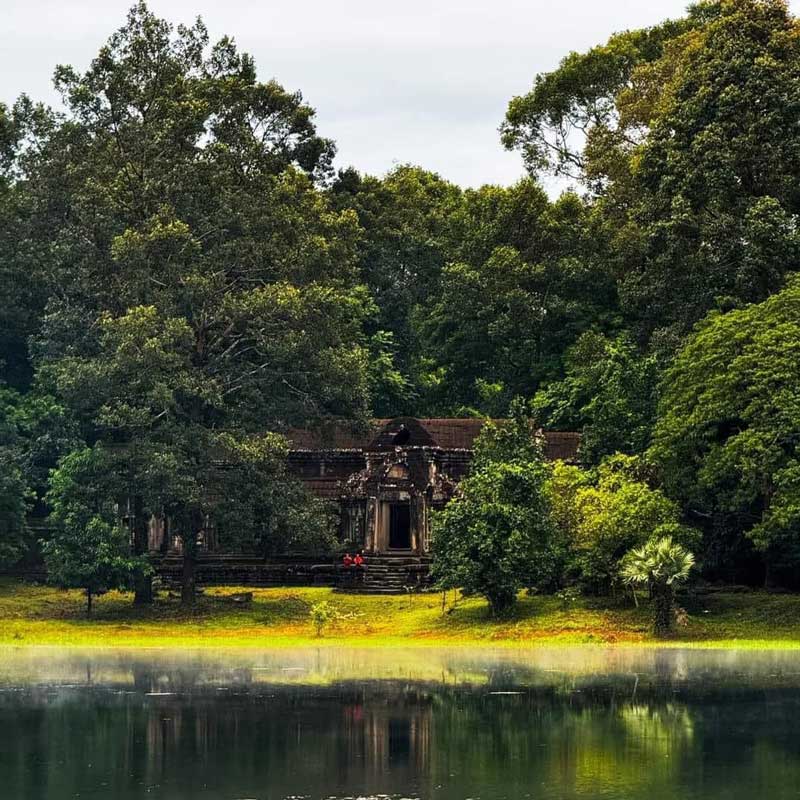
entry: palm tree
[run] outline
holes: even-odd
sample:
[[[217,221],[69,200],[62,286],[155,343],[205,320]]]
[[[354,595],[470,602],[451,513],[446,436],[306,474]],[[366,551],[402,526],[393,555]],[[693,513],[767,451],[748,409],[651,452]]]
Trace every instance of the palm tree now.
[[[669,633],[672,627],[674,600],[674,587],[685,581],[695,561],[694,556],[679,544],[674,542],[669,535],[660,539],[652,539],[642,547],[633,549],[627,553],[622,562],[621,573],[624,582],[632,586],[647,584],[650,588],[655,610],[654,629],[656,636],[663,636]]]

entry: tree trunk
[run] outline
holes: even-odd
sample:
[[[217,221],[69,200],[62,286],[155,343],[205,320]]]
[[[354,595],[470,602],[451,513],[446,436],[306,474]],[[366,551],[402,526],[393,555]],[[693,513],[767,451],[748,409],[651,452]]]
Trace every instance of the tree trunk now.
[[[146,556],[148,552],[148,521],[145,515],[142,497],[138,495],[134,498],[134,525],[133,535],[134,556]],[[139,605],[153,604],[152,574],[141,573],[136,576],[135,587],[134,604]]]
[[[197,542],[204,523],[204,516],[199,510],[191,511],[190,520],[190,530],[183,538],[183,565],[182,580],[181,601],[184,606],[190,606],[194,604],[196,597],[196,568]]]
[[[91,589],[87,588],[86,590],[87,602],[87,617],[91,617],[92,613],[93,601],[93,595]]]
[[[772,554],[768,551],[763,555],[765,569],[764,576],[764,588],[767,590],[771,590],[776,588],[777,584],[772,563]]]
[[[134,605],[147,605],[152,604],[154,600],[153,595],[153,583],[151,574],[141,574],[136,577],[134,592]]]
[[[657,637],[663,637],[668,635],[672,631],[673,613],[673,591],[670,585],[653,586],[653,597],[655,617],[654,622],[654,632]]]
[[[516,593],[506,590],[500,589],[487,592],[486,596],[490,606],[490,612],[493,617],[499,617],[503,615],[514,605],[516,598]]]

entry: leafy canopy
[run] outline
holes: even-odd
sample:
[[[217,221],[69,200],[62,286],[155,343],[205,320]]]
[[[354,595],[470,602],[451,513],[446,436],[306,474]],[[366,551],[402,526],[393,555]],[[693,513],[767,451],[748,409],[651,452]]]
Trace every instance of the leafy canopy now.
[[[627,551],[643,544],[653,537],[672,535],[683,543],[693,542],[696,533],[681,525],[678,505],[659,490],[648,486],[640,459],[619,455],[605,460],[594,474],[566,464],[556,464],[548,489],[550,494],[554,520],[568,538],[570,553],[569,572],[589,589],[598,592],[606,591],[613,586],[618,576],[619,563]]]
[[[418,309],[416,317],[426,351],[439,368],[440,394],[449,413],[466,407],[491,415],[502,414],[516,395],[530,396],[542,383],[562,376],[564,350],[590,327],[611,325],[615,319],[616,295],[610,276],[593,256],[593,244],[584,207],[576,196],[568,194],[551,205],[540,186],[528,179],[507,189],[492,186],[466,192],[464,208],[454,220],[460,235],[452,260],[442,271],[438,291],[428,307]]]
[[[565,354],[565,377],[546,386],[534,395],[531,405],[534,415],[548,427],[565,430],[582,430],[580,449],[582,460],[589,464],[597,464],[605,457],[618,453],[633,455],[645,452],[656,411],[658,365],[654,356],[641,353],[628,335],[622,334],[613,339],[588,331]]]
[[[676,585],[686,581],[694,564],[694,556],[670,537],[666,536],[659,539],[652,539],[640,548],[636,548],[627,553],[622,562],[621,573],[623,580],[627,583],[635,585]]]
[[[749,535],[774,566],[795,566],[800,556],[800,465],[797,433],[800,429],[800,282],[794,280],[786,289],[762,303],[726,313],[711,313],[689,338],[665,376],[651,456],[661,465],[666,488],[690,512],[702,516],[728,517],[737,529]]]
[[[368,345],[363,323],[375,311],[367,292],[357,284],[355,245],[359,229],[353,211],[334,211],[317,185],[328,174],[333,145],[316,135],[311,108],[276,84],[257,81],[253,61],[226,38],[211,46],[203,24],[174,28],[139,3],[84,73],[62,66],[55,75],[68,111],[25,163],[34,202],[52,225],[53,253],[45,269],[51,292],[34,350],[40,384],[52,389],[77,416],[86,442],[124,448],[126,468],[143,514],[167,512],[173,518],[186,555],[188,596],[192,560],[198,539],[208,524],[225,527],[226,535],[275,547],[276,525],[287,524],[286,542],[295,542],[317,506],[300,493],[278,465],[282,442],[264,432],[313,423],[330,416],[364,419],[369,403]],[[227,502],[239,498],[239,524]]]
[[[137,575],[146,573],[151,569],[144,558],[131,555],[130,531],[123,523],[120,505],[126,496],[126,474],[120,471],[116,454],[101,446],[73,451],[62,460],[52,476],[48,502],[52,510],[50,519],[54,527],[53,535],[41,544],[50,582],[65,588],[80,588],[86,590],[89,612],[92,596],[113,589],[131,588]]]
[[[545,486],[550,472],[528,420],[523,416],[519,405],[510,423],[486,423],[476,443],[475,460],[471,474],[460,483],[458,496],[434,516],[432,542],[433,563],[432,574],[440,588],[461,588],[466,592],[485,596],[494,614],[503,612],[514,603],[518,591],[524,587],[548,587],[559,575],[561,553],[557,532],[551,523]]]
[[[21,555],[27,530],[26,518],[30,490],[20,463],[21,459],[21,442],[14,414],[18,395],[14,392],[0,387],[0,565],[13,564]]]
[[[590,212],[609,243],[603,258],[617,276],[622,309],[640,332],[667,354],[710,308],[762,300],[780,287],[786,273],[798,270],[797,216],[800,206],[796,119],[800,101],[798,24],[783,0],[720,0],[693,5],[684,18],[649,28],[614,35],[606,44],[566,57],[557,70],[539,76],[530,94],[512,99],[503,129],[505,146],[518,149],[532,171],[547,169],[574,177],[589,186],[596,200]]]

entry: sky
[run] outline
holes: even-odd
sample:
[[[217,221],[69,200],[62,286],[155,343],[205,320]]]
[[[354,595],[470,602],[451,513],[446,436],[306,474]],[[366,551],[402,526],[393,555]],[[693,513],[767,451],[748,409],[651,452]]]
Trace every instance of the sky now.
[[[380,175],[402,163],[420,164],[463,186],[512,183],[524,174],[519,154],[504,152],[497,132],[510,98],[528,91],[537,72],[552,70],[567,53],[604,42],[612,32],[649,25],[683,14],[685,0],[402,0],[390,3],[380,0],[150,0],[150,9],[176,23],[188,23],[201,14],[214,40],[227,33],[255,58],[260,79],[274,78],[286,88],[300,92],[317,111],[318,132],[337,141],[337,166],[354,166],[363,172]],[[54,66],[61,63],[84,69],[108,36],[121,25],[133,0],[2,0],[3,24],[0,34],[0,101],[8,103],[23,91],[36,99],[57,103],[51,82]]]

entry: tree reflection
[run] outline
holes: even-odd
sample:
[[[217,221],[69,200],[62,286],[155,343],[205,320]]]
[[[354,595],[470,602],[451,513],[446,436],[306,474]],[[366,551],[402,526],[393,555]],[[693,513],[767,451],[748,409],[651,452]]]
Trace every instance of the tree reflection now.
[[[682,686],[680,671],[664,673],[659,678],[637,684],[635,676],[558,679],[543,685],[540,675],[496,672],[485,685],[471,687],[385,680],[339,682],[323,686],[272,684],[257,680],[245,670],[225,685],[214,685],[190,670],[143,666],[133,674],[133,691],[96,684],[56,688],[44,686],[20,691],[0,691],[0,772],[8,798],[60,800],[77,796],[107,796],[125,800],[147,796],[174,800],[228,797],[281,798],[300,795],[315,798],[390,795],[461,800],[465,797],[614,798],[723,798],[781,797],[800,780],[800,744],[795,736],[800,690],[783,687],[755,692]]]

